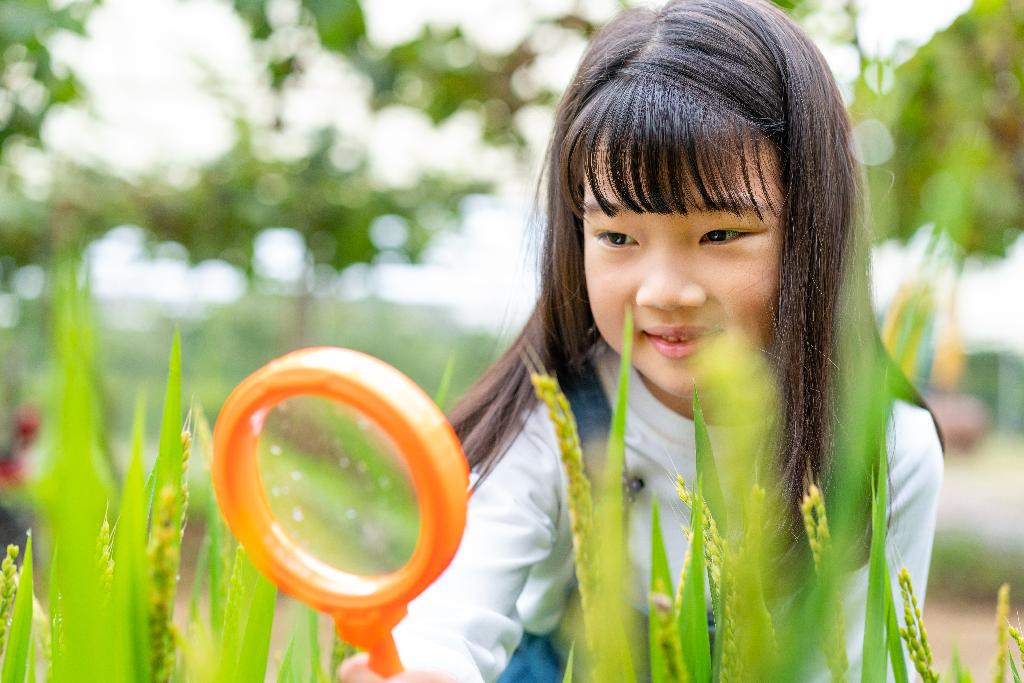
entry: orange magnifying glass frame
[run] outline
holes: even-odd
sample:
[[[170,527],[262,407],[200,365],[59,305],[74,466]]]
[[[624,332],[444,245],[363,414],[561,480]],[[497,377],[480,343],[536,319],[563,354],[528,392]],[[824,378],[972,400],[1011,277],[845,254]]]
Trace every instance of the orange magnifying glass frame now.
[[[403,671],[390,631],[405,616],[407,604],[433,582],[453,558],[464,530],[468,497],[469,470],[461,445],[446,417],[426,393],[397,369],[365,353],[334,347],[317,347],[293,352],[274,360],[248,377],[233,390],[219,413],[214,432],[212,476],[216,498],[226,521],[254,565],[284,592],[333,617],[340,638],[368,652],[372,669],[385,677]],[[355,410],[374,422],[392,441],[408,466],[420,511],[419,539],[407,563],[395,571],[374,577],[345,572],[318,559],[293,539],[274,518],[259,472],[258,443],[265,417],[276,404],[299,395],[330,399]]]

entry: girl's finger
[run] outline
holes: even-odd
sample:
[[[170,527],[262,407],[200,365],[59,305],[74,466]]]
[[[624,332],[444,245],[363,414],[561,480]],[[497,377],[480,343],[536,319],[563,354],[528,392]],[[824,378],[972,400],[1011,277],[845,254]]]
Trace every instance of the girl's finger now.
[[[338,669],[337,673],[340,683],[381,683],[385,680],[370,669],[368,653],[360,653],[349,658],[342,662]]]

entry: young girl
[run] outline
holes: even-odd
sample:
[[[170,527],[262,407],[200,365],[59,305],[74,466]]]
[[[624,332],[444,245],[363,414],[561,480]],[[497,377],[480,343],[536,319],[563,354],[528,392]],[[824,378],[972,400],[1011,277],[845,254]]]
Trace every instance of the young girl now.
[[[475,475],[465,536],[453,563],[433,586],[414,602],[394,634],[408,681],[474,683],[495,681],[510,664],[516,680],[530,680],[530,659],[547,650],[564,615],[574,576],[565,476],[545,407],[537,403],[523,357],[534,351],[565,386],[595,375],[607,397],[615,387],[625,307],[632,309],[634,331],[625,444],[631,495],[628,547],[641,608],[648,575],[651,497],[657,498],[669,531],[688,523],[688,512],[675,495],[675,473],[694,481],[695,463],[692,354],[711,336],[726,331],[742,335],[763,352],[778,381],[782,418],[776,465],[786,509],[793,515],[809,480],[829,484],[831,448],[840,429],[840,329],[867,355],[881,348],[870,312],[863,245],[867,239],[847,114],[828,66],[808,37],[781,11],[764,0],[674,0],[659,11],[635,10],[622,14],[594,37],[558,107],[546,168],[546,213],[539,301],[519,337],[458,404],[451,417]],[[896,569],[906,565],[922,601],[927,579],[942,467],[942,444],[928,409],[909,396],[895,403],[887,431],[890,483],[888,554],[896,597]],[[851,578],[844,595],[850,680],[859,680],[867,580],[866,565]],[[346,683],[379,682],[361,656],[344,663],[340,674]],[[678,576],[686,548],[682,533],[665,533],[672,574]],[[829,679],[820,654],[816,678]]]

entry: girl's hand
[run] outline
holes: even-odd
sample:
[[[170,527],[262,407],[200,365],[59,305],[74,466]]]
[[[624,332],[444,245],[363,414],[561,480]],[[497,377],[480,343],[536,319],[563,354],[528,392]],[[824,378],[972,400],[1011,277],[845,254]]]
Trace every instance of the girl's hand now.
[[[435,672],[415,671],[406,671],[393,677],[386,679],[375,673],[369,668],[368,657],[367,653],[362,653],[345,660],[340,666],[337,673],[340,683],[457,683],[454,678],[445,674]]]

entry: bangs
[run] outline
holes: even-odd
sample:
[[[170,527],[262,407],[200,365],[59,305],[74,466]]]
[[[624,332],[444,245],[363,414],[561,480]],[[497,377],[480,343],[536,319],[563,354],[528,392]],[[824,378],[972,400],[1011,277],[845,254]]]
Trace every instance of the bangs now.
[[[686,213],[698,211],[754,212],[762,219],[781,210],[772,196],[779,183],[776,149],[765,133],[749,121],[727,109],[723,103],[652,77],[635,75],[628,78],[611,80],[595,93],[569,127],[561,150],[562,190],[579,218],[586,212],[599,209],[609,217],[624,209],[637,213]],[[597,202],[595,206],[583,206],[587,188]]]

